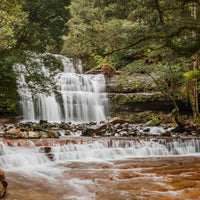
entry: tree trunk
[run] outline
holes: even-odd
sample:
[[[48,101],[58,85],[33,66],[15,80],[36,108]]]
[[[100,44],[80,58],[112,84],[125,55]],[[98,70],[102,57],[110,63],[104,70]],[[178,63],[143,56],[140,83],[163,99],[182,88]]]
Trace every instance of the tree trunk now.
[[[193,77],[191,81],[190,79],[189,88],[189,97],[192,109],[194,120],[194,122],[200,122],[199,104],[198,101],[198,82],[197,78],[198,77]],[[198,69],[198,56],[196,53],[193,58],[194,58],[193,65],[194,76],[195,76],[195,71],[199,70]]]
[[[186,125],[180,118],[179,108],[174,97],[169,93],[169,91],[167,92],[159,86],[159,82],[149,73],[148,74],[153,80],[155,82],[159,89],[162,93],[164,95],[169,97],[172,102],[174,106],[174,109],[172,110],[172,114],[174,117],[175,121],[180,128],[184,129],[185,125]]]
[[[195,55],[193,57],[193,66],[194,76],[190,82],[189,85],[190,85],[189,90],[189,97],[193,113],[194,121],[195,122],[199,123],[200,121],[199,105],[198,100],[198,79],[195,72],[198,70],[199,70],[199,66],[198,61],[199,60],[198,55],[196,52]],[[193,16],[194,20],[198,19],[197,18],[197,14],[196,3],[192,3],[191,15]],[[196,37],[196,33],[194,32],[193,31],[193,35],[194,39]]]

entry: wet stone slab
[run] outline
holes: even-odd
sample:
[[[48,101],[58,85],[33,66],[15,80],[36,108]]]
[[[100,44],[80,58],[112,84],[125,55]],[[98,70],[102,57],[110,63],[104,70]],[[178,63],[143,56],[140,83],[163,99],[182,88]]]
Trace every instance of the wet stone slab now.
[[[11,172],[7,173],[9,188],[5,200],[19,200],[23,199],[30,200],[56,200],[54,199],[63,200],[81,199],[94,200],[120,200],[145,199],[150,200],[155,199],[178,200],[186,199],[191,200],[200,199],[200,157],[171,157],[165,158],[158,157],[156,158],[138,158],[114,161],[96,162],[70,162],[59,164],[56,167],[62,169],[61,173],[57,175],[47,171],[46,173],[31,174],[24,175],[16,172]]]

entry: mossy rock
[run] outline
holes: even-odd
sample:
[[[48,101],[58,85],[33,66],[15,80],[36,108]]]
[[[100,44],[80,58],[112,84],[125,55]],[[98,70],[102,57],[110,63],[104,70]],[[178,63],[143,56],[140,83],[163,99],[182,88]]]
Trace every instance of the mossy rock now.
[[[38,125],[34,126],[33,127],[33,131],[43,131],[43,130],[42,126]]]
[[[166,137],[170,137],[171,135],[171,134],[168,130],[167,132],[161,133],[160,136]]]
[[[159,126],[161,123],[161,119],[160,121],[157,117],[156,119],[152,119],[152,120],[146,123],[146,125],[151,126]]]

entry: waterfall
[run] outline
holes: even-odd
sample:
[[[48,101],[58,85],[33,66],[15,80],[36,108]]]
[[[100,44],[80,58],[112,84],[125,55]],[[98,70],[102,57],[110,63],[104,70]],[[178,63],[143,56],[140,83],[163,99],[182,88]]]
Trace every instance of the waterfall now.
[[[90,75],[82,74],[82,67],[80,62],[76,67],[71,60],[61,55],[52,55],[61,61],[64,67],[64,71],[56,74],[54,77],[54,81],[56,86],[56,92],[51,92],[51,94],[47,96],[44,94],[38,93],[35,95],[32,93],[25,81],[24,73],[21,73],[17,80],[19,88],[19,92],[21,99],[20,104],[23,116],[23,121],[37,121],[42,119],[47,120],[51,122],[69,121],[74,122],[85,122],[96,121],[98,122],[107,119],[108,102],[107,95],[105,92],[106,87],[104,75],[101,74],[97,75]],[[14,69],[26,69],[26,66],[20,64],[16,64]],[[42,71],[45,76],[49,75],[48,69],[42,66]],[[38,57],[35,61],[42,65],[43,64]],[[34,85],[35,88],[40,86]]]
[[[169,141],[166,139],[160,139],[156,140],[152,139],[147,141],[143,140],[134,139],[130,140],[104,139],[100,139],[98,140],[88,140],[84,141],[80,140],[72,141],[74,140],[62,141],[63,142],[53,140],[46,143],[45,145],[39,142],[27,140],[21,141],[23,143],[15,143],[11,144],[9,140],[7,144],[6,142],[0,142],[0,150],[1,154],[0,159],[0,168],[7,171],[23,171],[46,170],[52,170],[51,166],[56,170],[56,165],[63,163],[67,163],[73,161],[85,162],[121,160],[122,159],[127,159],[139,157],[148,157],[165,156],[163,157],[172,156],[200,156],[200,139],[194,139],[182,140],[176,139]]]

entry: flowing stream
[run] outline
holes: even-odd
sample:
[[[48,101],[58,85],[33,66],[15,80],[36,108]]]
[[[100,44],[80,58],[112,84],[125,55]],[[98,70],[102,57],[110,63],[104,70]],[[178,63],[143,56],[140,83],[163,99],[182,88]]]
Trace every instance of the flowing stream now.
[[[181,199],[187,193],[188,199],[192,199],[192,195],[196,194],[196,200],[200,195],[199,191],[200,171],[200,139],[120,139],[106,138],[102,139],[82,138],[62,138],[64,139],[28,140],[1,140],[0,147],[1,151],[0,162],[0,166],[6,173],[8,177],[9,188],[6,200],[14,199],[19,200],[23,199],[30,200],[51,200],[55,199],[66,200],[100,200],[141,199]]]
[[[14,140],[0,139],[0,168],[6,172],[9,187],[5,200],[91,200],[139,200],[143,199],[147,200],[160,199],[172,200],[193,199],[200,199],[200,139],[196,138],[145,138],[102,138],[98,139],[82,137],[61,137],[60,139]],[[82,67],[80,63],[76,66],[66,57],[59,55],[54,55],[56,58],[61,60],[64,67],[64,71],[56,74],[53,78],[56,84],[56,91],[47,96],[39,93],[35,95],[28,86],[25,80],[25,74],[21,73],[18,79],[19,91],[21,102],[20,102],[24,121],[37,121],[42,119],[52,122],[70,121],[71,122],[86,122],[95,121],[99,122],[108,118],[108,100],[105,91],[105,80],[103,75],[88,75],[82,74]],[[14,69],[23,69],[26,73],[26,66],[17,63]],[[150,131],[152,135],[163,131],[158,128],[155,128]],[[43,65],[42,72],[48,76],[49,72]],[[41,59],[35,59],[36,63],[42,64]]]
[[[148,140],[130,139],[103,139],[95,140],[89,139],[85,140],[74,138],[76,139],[41,140],[37,141],[33,140],[20,140],[17,142],[1,142],[0,145],[1,154],[0,159],[0,168],[7,171],[21,171],[21,172],[42,170],[44,168],[45,173],[48,169],[45,167],[59,164],[75,161],[80,162],[100,162],[118,160],[141,157],[183,156],[191,156],[200,155],[200,140],[198,139],[172,140],[168,141],[165,139],[152,139]]]
[[[47,96],[43,94],[38,93],[35,95],[32,93],[25,81],[25,77],[23,72],[18,78],[19,92],[21,99],[20,103],[23,117],[23,121],[37,121],[41,119],[50,121],[51,122],[69,121],[74,122],[85,122],[106,120],[108,116],[107,114],[108,110],[108,102],[107,95],[105,92],[105,79],[103,74],[95,75],[90,75],[82,74],[82,67],[80,63],[78,65],[74,65],[70,59],[65,57],[61,55],[54,55],[56,58],[61,60],[64,67],[64,71],[55,75],[54,80],[56,85],[57,91]],[[26,66],[18,64],[14,67],[17,69],[24,69],[26,73]],[[42,70],[45,75],[48,76],[49,72],[44,66],[42,66]],[[39,58],[34,60],[41,65],[43,64]],[[39,86],[35,85],[34,87],[36,88]]]

